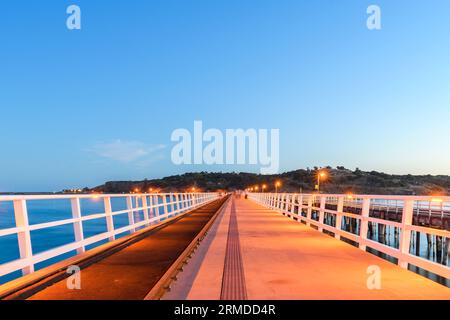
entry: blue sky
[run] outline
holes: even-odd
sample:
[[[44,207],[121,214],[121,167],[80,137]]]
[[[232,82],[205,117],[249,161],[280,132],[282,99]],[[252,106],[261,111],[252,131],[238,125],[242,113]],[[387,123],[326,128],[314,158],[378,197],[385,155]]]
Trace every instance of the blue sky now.
[[[192,129],[194,120],[202,120],[206,128],[279,128],[281,171],[317,165],[335,165],[394,173],[433,174],[450,174],[450,60],[450,4],[449,0],[407,1],[354,0],[332,1],[205,0],[123,1],[77,0],[28,1],[2,1],[0,20],[0,148],[0,191],[52,191],[70,187],[96,186],[107,180],[124,180],[160,177],[187,171],[258,169],[253,167],[219,166],[174,166],[170,160],[171,132],[178,128]],[[80,5],[82,12],[82,31],[69,31],[66,27],[66,7],[72,4]],[[382,31],[369,31],[366,27],[366,9],[371,4],[380,5],[382,12]]]

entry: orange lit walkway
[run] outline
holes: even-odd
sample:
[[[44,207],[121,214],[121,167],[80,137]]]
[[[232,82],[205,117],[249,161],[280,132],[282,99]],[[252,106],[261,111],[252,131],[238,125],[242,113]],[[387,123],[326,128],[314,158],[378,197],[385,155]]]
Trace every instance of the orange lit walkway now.
[[[170,299],[318,299],[450,299],[450,289],[375,256],[290,219],[274,211],[267,209],[248,200],[236,199],[234,205],[230,202],[221,217],[217,219],[209,234],[165,298]],[[367,281],[369,276],[367,270],[369,266],[378,266],[381,270],[381,290],[368,290]]]

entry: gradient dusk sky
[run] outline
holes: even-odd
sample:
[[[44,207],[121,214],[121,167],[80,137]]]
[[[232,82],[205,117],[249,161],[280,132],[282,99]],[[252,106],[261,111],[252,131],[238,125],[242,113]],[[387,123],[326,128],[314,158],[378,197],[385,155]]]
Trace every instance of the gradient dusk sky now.
[[[0,191],[55,191],[64,188],[94,186],[109,180],[149,179],[189,171],[259,171],[257,167],[219,166],[174,166],[170,158],[172,130],[179,128],[192,129],[194,120],[202,120],[206,128],[280,129],[280,171],[327,165],[397,173],[428,174],[450,174],[450,0],[370,0],[292,0],[127,0],[104,1],[96,0],[52,0],[38,1],[8,0],[1,3],[0,30],[0,98],[1,122]],[[82,12],[82,31],[69,31],[66,27],[66,8],[72,4],[80,5]],[[382,30],[372,32],[366,28],[366,8],[372,4],[380,5],[382,12]]]

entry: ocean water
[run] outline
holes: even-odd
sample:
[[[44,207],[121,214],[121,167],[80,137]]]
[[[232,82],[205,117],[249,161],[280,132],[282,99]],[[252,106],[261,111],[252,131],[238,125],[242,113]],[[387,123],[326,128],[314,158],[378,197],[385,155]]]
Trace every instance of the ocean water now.
[[[31,200],[27,201],[27,206],[30,225],[45,223],[60,220],[71,219],[72,215],[70,199],[59,199],[55,200]],[[33,231],[31,233],[33,255],[43,252],[74,242],[75,237],[72,223],[66,225]],[[20,258],[17,235],[13,234],[8,236],[0,237],[0,265],[6,263],[16,260]],[[0,230],[15,227],[15,221],[12,201],[0,202]],[[85,239],[99,234],[107,232],[106,220],[104,217],[83,222],[83,230]],[[103,213],[105,212],[104,203],[102,198],[96,199],[81,199],[80,202],[82,216],[86,216]],[[65,254],[45,261],[35,265],[35,271],[73,256],[76,255],[76,250]],[[115,197],[111,199],[112,212],[127,210],[126,197]],[[128,216],[128,212],[113,216],[115,230],[129,225]],[[0,277],[0,285],[21,276],[21,271],[20,271]],[[143,221],[144,217],[144,211],[135,211],[134,216],[135,222]],[[109,241],[103,240],[87,247],[86,250],[92,249]],[[133,207],[137,208],[142,206],[139,200],[133,199]],[[161,206],[155,215],[162,215],[164,210]],[[120,238],[129,234],[129,231],[116,236],[116,238]],[[163,199],[159,197],[159,204],[163,203]],[[172,212],[170,204],[167,211]],[[170,199],[167,195],[167,202],[170,203]],[[175,204],[174,210],[178,209]]]

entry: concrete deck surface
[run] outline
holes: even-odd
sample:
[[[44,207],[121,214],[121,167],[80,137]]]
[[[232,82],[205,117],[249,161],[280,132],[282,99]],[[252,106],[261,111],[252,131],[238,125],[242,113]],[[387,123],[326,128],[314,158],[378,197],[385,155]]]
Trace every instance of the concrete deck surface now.
[[[249,299],[289,299],[355,299],[359,300],[370,299],[443,299],[450,300],[450,289],[412,272],[322,233],[248,200],[236,199],[235,202],[245,278],[245,284]],[[222,217],[216,220],[215,224],[200,248],[165,299],[196,299],[219,300],[220,295],[226,250],[225,251],[231,208],[230,203]],[[368,275],[367,270],[369,266],[378,266],[381,271],[381,290],[370,290],[367,286]]]

